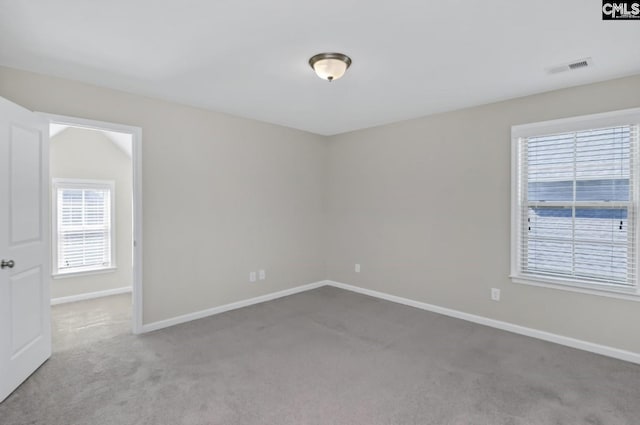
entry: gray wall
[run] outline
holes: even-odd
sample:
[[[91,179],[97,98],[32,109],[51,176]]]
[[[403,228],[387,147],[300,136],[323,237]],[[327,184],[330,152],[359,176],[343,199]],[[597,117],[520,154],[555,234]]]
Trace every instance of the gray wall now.
[[[0,67],[0,95],[33,110],[142,127],[144,267],[144,290],[143,322],[148,323],[325,279],[323,235],[325,218],[323,200],[319,195],[325,189],[326,141],[319,136],[286,128],[66,80]],[[267,281],[249,283],[247,274],[260,268],[267,270]]]
[[[140,126],[143,130],[144,251],[144,323],[151,322],[319,280],[330,279],[588,341],[640,352],[640,339],[635,325],[640,322],[640,303],[515,284],[508,279],[510,251],[510,125],[640,106],[640,76],[557,91],[326,138],[285,128],[65,80],[0,67],[0,95],[34,110]],[[268,281],[249,285],[246,274],[258,268],[267,269]],[[502,288],[502,302],[488,300],[490,287]],[[362,263],[362,274],[353,273],[353,263]]]
[[[71,275],[53,279],[51,286],[51,297],[56,298],[131,286],[133,280],[132,257],[132,160],[123,150],[119,148],[102,132],[77,128],[67,128],[52,138],[50,146],[50,174],[52,178],[63,178],[105,180],[115,181],[115,255],[116,270],[102,273],[76,276]]]
[[[640,75],[592,85],[551,92],[340,135],[332,138],[329,145],[328,232],[328,275],[329,279],[512,323],[640,353],[640,339],[637,326],[640,321],[640,303],[511,283],[509,278],[510,250],[510,129],[513,125],[640,106]],[[502,302],[490,301],[490,287],[502,289]],[[354,273],[354,263],[361,263],[362,273]]]

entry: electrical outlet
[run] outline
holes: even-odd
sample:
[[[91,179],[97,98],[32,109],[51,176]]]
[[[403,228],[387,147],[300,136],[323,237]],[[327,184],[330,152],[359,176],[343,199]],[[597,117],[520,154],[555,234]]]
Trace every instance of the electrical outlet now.
[[[266,280],[266,271],[264,269],[260,269],[259,272],[258,277],[259,275],[259,280]]]
[[[256,272],[250,272],[249,275],[249,281],[252,282],[256,282]]]
[[[495,301],[500,301],[500,289],[498,288],[491,288],[491,299]]]
[[[361,269],[360,264],[355,264],[355,271],[356,273],[360,273]]]

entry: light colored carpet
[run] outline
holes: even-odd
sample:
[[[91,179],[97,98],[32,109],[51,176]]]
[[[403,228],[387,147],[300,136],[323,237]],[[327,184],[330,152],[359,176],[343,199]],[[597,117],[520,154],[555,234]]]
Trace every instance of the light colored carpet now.
[[[640,424],[640,366],[635,365],[328,287],[311,291],[140,336],[133,336],[113,325],[110,332],[93,327],[100,337],[74,342],[74,334],[80,338],[83,332],[73,332],[60,321],[66,314],[56,312],[56,337],[59,347],[52,358],[0,406],[0,424],[104,424],[247,424],[299,425],[304,424],[449,424],[454,425],[585,424]]]
[[[132,332],[132,301],[131,294],[123,294],[78,302],[58,305],[52,307],[52,337],[54,354],[94,343]]]

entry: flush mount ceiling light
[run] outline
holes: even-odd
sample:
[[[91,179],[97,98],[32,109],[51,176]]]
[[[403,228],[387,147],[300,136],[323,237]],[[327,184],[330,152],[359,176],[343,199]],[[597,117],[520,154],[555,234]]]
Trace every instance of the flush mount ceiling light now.
[[[336,80],[342,77],[351,64],[351,59],[346,55],[339,53],[322,53],[315,55],[309,59],[309,64],[320,78],[330,81]]]

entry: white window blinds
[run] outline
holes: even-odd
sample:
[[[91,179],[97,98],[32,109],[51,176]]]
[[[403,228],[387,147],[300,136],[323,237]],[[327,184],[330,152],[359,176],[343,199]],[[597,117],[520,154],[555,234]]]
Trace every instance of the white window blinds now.
[[[57,259],[56,264],[58,273],[63,273],[108,268],[112,266],[112,199],[113,185],[107,182],[103,183],[86,183],[57,181],[55,185],[57,228]]]
[[[590,284],[632,287],[636,285],[636,200],[638,125],[621,125],[610,127],[537,136],[522,137],[518,140],[519,196],[519,244],[518,267],[521,275],[557,278]]]

